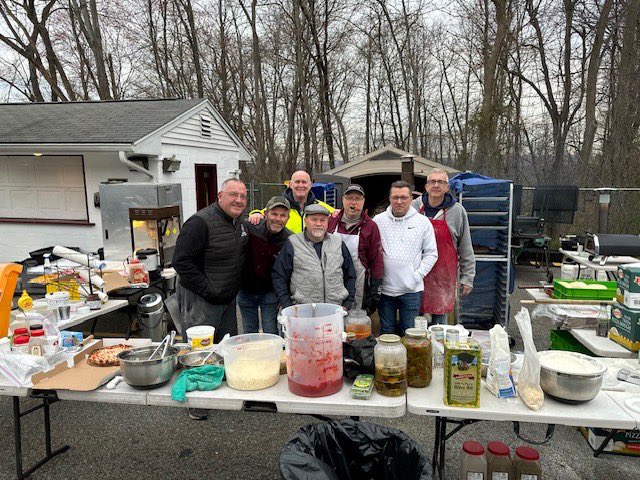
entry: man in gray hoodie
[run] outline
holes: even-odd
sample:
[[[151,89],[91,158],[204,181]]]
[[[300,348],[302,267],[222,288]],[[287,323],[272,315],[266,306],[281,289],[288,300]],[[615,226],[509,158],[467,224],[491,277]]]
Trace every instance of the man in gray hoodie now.
[[[436,168],[429,173],[424,194],[412,202],[412,206],[430,220],[434,228],[438,251],[438,261],[424,281],[424,291],[422,299],[421,312],[431,314],[434,323],[446,323],[447,314],[453,310],[455,301],[455,294],[458,284],[462,285],[462,295],[464,296],[471,292],[475,275],[475,258],[472,245],[468,219],[466,211],[449,191],[449,180],[446,172]],[[458,281],[458,270],[460,277]]]
[[[412,195],[410,185],[402,180],[391,184],[390,195],[390,205],[387,210],[374,217],[374,222],[378,225],[383,248],[384,270],[380,301],[378,307],[381,324],[381,333],[403,333],[408,328],[413,328],[415,317],[419,314],[423,287],[423,279],[429,272],[438,259],[436,243],[433,227],[427,218],[419,214],[411,205]],[[396,325],[396,316],[399,310],[400,324]]]

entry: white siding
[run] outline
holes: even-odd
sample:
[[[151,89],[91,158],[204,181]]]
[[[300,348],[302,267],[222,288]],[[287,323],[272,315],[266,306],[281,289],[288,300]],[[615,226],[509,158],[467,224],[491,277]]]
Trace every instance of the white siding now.
[[[217,121],[213,113],[206,107],[169,131],[162,135],[162,143],[169,145],[179,145],[196,147],[213,148],[223,150],[237,151],[238,147],[232,139]],[[206,137],[201,134],[201,124],[200,120],[201,112],[206,114],[210,119],[210,136]]]

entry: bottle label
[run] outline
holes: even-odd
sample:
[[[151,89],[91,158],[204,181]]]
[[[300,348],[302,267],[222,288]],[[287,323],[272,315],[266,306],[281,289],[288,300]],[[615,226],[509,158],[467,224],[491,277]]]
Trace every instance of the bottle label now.
[[[509,480],[509,474],[506,472],[492,472],[492,475],[491,480]]]
[[[520,476],[520,480],[538,480],[538,476],[534,474],[521,474]]]
[[[467,472],[466,480],[484,480],[484,473],[480,472]]]

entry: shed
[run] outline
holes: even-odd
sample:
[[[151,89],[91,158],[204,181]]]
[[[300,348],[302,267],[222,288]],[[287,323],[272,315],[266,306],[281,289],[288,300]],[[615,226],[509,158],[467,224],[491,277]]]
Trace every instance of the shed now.
[[[238,162],[251,160],[250,154],[241,141],[207,99],[153,99],[144,100],[68,102],[60,103],[14,103],[0,104],[0,220],[2,231],[0,238],[0,262],[15,261],[27,257],[29,252],[48,245],[62,244],[94,250],[102,246],[101,216],[96,195],[100,183],[113,179],[122,179],[132,182],[181,184],[183,217],[188,217],[214,200],[221,183],[240,167]]]
[[[362,185],[367,193],[367,207],[371,213],[380,203],[385,201],[388,194],[390,183],[401,179],[403,162],[412,158],[414,172],[415,190],[423,193],[427,175],[433,168],[440,168],[452,176],[460,171],[453,168],[397,148],[392,146],[385,146],[359,157],[352,161],[325,172],[320,176],[325,181],[335,177],[340,177],[349,179],[351,183],[357,183]]]

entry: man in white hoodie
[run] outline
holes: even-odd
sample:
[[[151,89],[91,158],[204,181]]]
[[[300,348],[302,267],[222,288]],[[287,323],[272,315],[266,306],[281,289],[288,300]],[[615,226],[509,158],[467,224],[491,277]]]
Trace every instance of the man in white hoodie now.
[[[434,230],[430,221],[411,206],[412,194],[410,185],[404,181],[396,181],[390,186],[390,205],[386,210],[373,218],[379,229],[384,253],[384,274],[380,300],[378,308],[381,322],[381,333],[395,333],[404,334],[405,329],[414,327],[414,320],[419,314],[424,284],[423,280],[437,261],[438,256]],[[398,309],[400,320],[398,325],[396,321]]]

